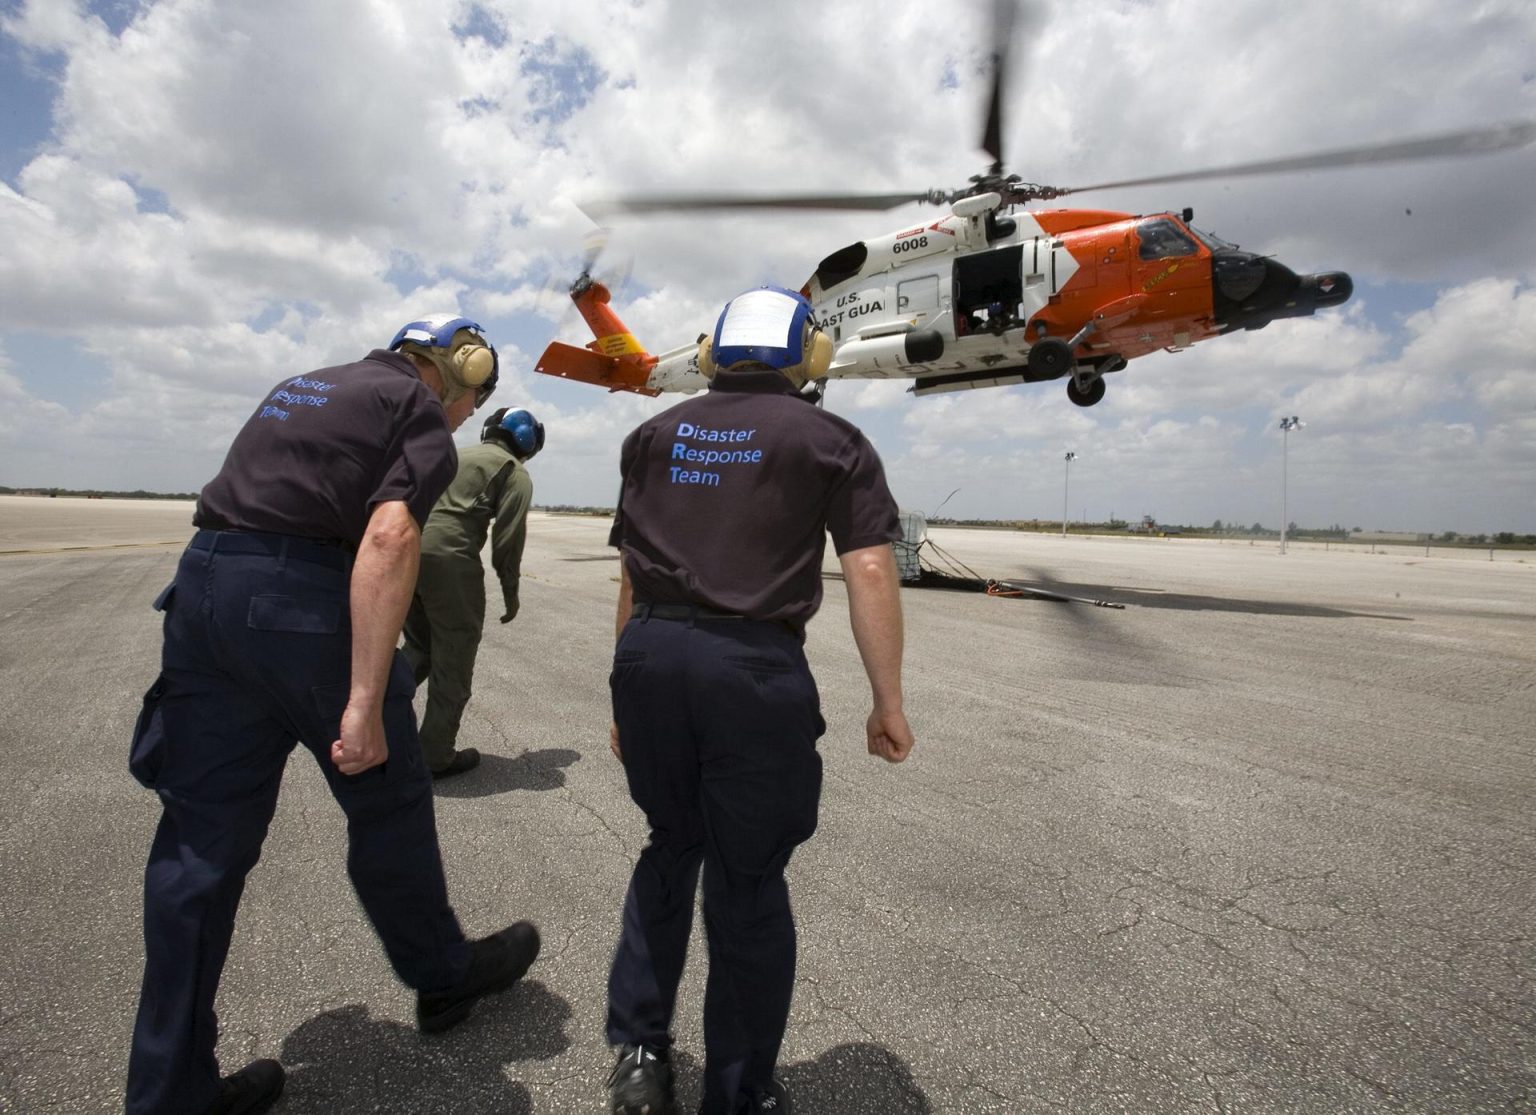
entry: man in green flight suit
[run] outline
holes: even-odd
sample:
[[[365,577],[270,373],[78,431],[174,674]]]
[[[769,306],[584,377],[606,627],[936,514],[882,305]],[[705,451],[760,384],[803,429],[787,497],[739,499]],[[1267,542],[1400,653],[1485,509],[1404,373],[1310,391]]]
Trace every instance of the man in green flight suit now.
[[[532,500],[532,479],[523,464],[544,447],[545,429],[527,410],[502,408],[486,419],[480,444],[460,452],[457,475],[433,508],[423,531],[419,576],[404,627],[404,653],[418,684],[428,682],[428,698],[419,733],[424,759],[435,780],[472,770],[481,760],[476,748],[455,748],[462,713],[471,695],[471,683],[485,616],[485,577],[480,555],[490,531],[493,566],[501,583],[504,605],[501,623],[509,623],[518,612],[520,568],[526,537],[526,516]]]

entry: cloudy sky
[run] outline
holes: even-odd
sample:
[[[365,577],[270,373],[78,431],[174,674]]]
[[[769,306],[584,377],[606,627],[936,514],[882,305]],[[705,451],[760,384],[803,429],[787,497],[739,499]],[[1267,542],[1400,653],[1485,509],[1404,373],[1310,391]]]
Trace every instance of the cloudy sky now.
[[[258,398],[279,377],[358,357],[414,315],[453,308],[484,322],[503,355],[499,403],[529,405],[548,425],[548,449],[533,463],[538,503],[612,504],[621,437],[665,403],[552,381],[528,371],[551,338],[585,343],[581,322],[549,284],[574,278],[589,225],[572,201],[629,190],[886,191],[954,188],[980,169],[988,3],[826,0],[728,6],[684,0],[557,4],[518,0],[0,0],[0,484],[196,490]],[[881,452],[902,506],[969,517],[1059,517],[1069,449],[1072,517],[1280,523],[1282,413],[1308,423],[1289,439],[1289,512],[1303,527],[1536,532],[1536,147],[1482,158],[1092,193],[1073,202],[1138,214],[1194,206],[1197,225],[1304,271],[1349,270],[1357,295],[1342,309],[1132,363],[1094,409],[1072,407],[1058,382],[915,399],[899,384],[832,384],[827,405],[861,423]],[[1010,171],[1066,187],[1536,117],[1536,6],[1526,0],[1294,2],[1075,0],[1047,6],[1019,44],[1005,136]],[[632,218],[615,227],[599,269],[622,277],[621,313],[652,351],[683,344],[707,328],[727,297],[765,281],[798,287],[828,251],[938,214],[916,205],[887,214]]]

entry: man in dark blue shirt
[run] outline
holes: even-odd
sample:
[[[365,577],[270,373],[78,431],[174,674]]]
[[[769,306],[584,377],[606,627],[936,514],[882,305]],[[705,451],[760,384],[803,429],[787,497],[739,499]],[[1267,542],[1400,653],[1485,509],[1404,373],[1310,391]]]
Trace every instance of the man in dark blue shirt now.
[[[803,296],[766,287],[733,299],[700,349],[700,370],[711,379],[709,391],[647,420],[623,443],[621,496],[610,540],[622,553],[617,642],[611,684],[614,711],[613,750],[623,761],[631,797],[645,813],[652,833],[632,875],[609,985],[608,1040],[622,1049],[608,1084],[613,1115],[664,1115],[676,1111],[670,1063],[671,1027],[701,868],[710,963],[706,989],[703,1115],[788,1114],[788,1095],[773,1075],[793,992],[796,937],[783,873],[789,856],[816,828],[821,782],[819,697],[802,648],[804,628],[820,606],[825,535],[830,532],[847,584],[852,629],[871,685],[873,708],[866,726],[868,752],[894,763],[906,759],[914,740],[903,711],[900,673],[903,639],[893,542],[902,534],[878,456],[858,428],[802,399],[798,389],[827,370],[832,342],[816,328]]]
[[[447,898],[435,825],[430,780],[417,743],[411,672],[394,652],[417,573],[421,525],[456,469],[451,433],[495,385],[496,357],[477,324],[442,314],[403,327],[387,351],[375,350],[360,361],[285,379],[259,404],[234,441],[219,474],[203,489],[193,520],[198,529],[155,608],[164,612],[162,668],[136,724],[129,767],[164,807],[145,873],[145,974],[129,1065],[126,1108],[129,1115],[256,1115],[277,1102],[285,1076],[276,1061],[260,1060],[220,1079],[214,1001],[246,876],[255,864],[275,809],[283,768],[297,740],[314,755],[348,820],[349,876],[396,972],[417,993],[417,1021],[423,1031],[441,1031],[464,1019],[478,998],[511,985],[538,954],[539,934],[525,921],[476,942],[467,942]]]

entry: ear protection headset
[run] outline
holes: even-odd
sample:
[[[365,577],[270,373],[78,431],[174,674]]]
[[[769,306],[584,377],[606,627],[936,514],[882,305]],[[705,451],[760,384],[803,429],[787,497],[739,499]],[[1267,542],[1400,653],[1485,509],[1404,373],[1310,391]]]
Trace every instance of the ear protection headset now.
[[[831,338],[817,326],[809,301],[799,294],[780,287],[766,286],[732,298],[721,312],[712,335],[701,338],[698,351],[699,370],[708,379],[719,370],[745,363],[762,364],[782,372],[797,388],[825,376],[836,350]]]
[[[496,385],[499,367],[496,351],[485,339],[480,325],[466,318],[450,314],[437,314],[407,324],[398,331],[389,347],[391,351],[403,351],[423,356],[431,360],[443,375],[446,391],[445,403],[455,400],[466,390],[477,390],[477,407],[484,402]]]
[[[545,428],[524,408],[501,408],[487,418],[482,431],[481,441],[499,440],[510,449],[519,460],[527,461],[542,449],[545,443]]]

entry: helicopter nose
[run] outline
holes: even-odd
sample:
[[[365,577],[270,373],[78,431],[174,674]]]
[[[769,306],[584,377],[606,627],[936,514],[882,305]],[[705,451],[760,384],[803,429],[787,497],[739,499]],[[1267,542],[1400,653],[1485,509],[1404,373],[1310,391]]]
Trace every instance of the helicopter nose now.
[[[1212,263],[1213,284],[1218,295],[1232,303],[1242,303],[1251,298],[1263,284],[1268,273],[1265,259],[1252,253],[1231,250],[1214,253]]]
[[[1352,296],[1353,284],[1349,274],[1337,271],[1307,276],[1302,280],[1302,292],[1311,292],[1315,307],[1322,308],[1342,304]]]
[[[1301,276],[1275,259],[1235,250],[1214,253],[1212,263],[1213,309],[1218,324],[1226,329],[1259,329],[1273,320],[1311,315],[1319,309],[1343,303],[1352,295],[1352,279],[1344,272],[1330,272]]]

